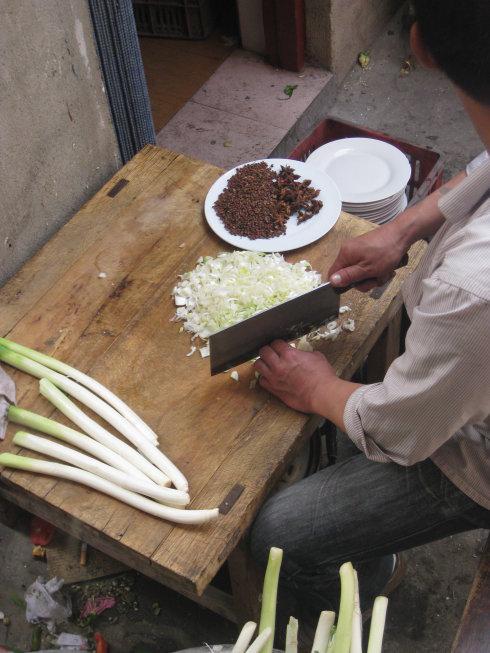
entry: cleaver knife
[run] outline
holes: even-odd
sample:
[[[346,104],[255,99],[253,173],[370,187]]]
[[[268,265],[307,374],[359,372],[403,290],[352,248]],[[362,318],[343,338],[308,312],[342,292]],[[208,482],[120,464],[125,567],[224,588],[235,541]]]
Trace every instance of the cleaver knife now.
[[[339,295],[359,285],[355,283],[343,288],[333,287],[328,281],[313,290],[286,301],[270,309],[264,310],[245,320],[217,332],[209,337],[211,375],[217,374],[256,357],[260,349],[274,340],[279,339],[290,341],[300,337],[321,326],[332,319],[337,319],[340,303]],[[382,288],[375,289],[372,294],[376,300],[391,282],[391,278]],[[395,268],[402,268],[408,264],[409,258],[406,253]]]
[[[331,320],[337,318],[340,302],[338,289],[333,287],[327,281],[313,290],[258,313],[253,316],[227,328],[220,330],[209,337],[211,375],[217,374],[256,357],[262,347],[277,339],[289,341],[300,337]]]

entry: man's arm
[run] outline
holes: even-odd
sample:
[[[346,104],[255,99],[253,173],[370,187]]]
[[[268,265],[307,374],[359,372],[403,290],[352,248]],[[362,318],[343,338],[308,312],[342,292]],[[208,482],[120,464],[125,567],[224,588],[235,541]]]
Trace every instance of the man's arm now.
[[[427,458],[464,425],[483,421],[490,412],[490,395],[488,391],[488,370],[490,366],[490,348],[486,346],[490,313],[488,302],[438,279],[426,279],[423,300],[414,312],[406,340],[406,351],[390,367],[383,382],[364,386],[339,379],[322,354],[298,351],[280,340],[261,350],[256,369],[261,373],[260,384],[294,409],[323,416],[334,423],[349,436],[368,458],[380,462],[393,461],[403,465],[410,465]]]
[[[332,284],[339,287],[345,287],[353,283],[357,283],[365,279],[376,279],[375,283],[370,282],[359,286],[360,291],[368,291],[376,285],[381,285],[389,279],[403,256],[413,243],[421,239],[432,237],[443,224],[444,218],[438,207],[438,201],[443,195],[456,186],[466,177],[466,173],[462,172],[426,198],[401,214],[391,222],[359,237],[347,241],[341,248],[336,259],[328,271],[328,275]]]

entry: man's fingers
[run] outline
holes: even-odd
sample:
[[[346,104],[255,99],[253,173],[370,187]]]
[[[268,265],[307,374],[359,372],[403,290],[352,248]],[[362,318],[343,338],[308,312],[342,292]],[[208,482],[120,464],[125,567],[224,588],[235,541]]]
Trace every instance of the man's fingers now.
[[[275,350],[270,346],[265,346],[259,350],[259,356],[269,367],[273,367],[279,361],[279,357]]]
[[[332,285],[336,287],[342,288],[371,277],[370,273],[364,268],[358,265],[354,265],[338,270],[332,274],[329,279]]]
[[[263,378],[269,374],[270,374],[270,369],[262,359],[258,359],[254,364],[254,369],[259,372],[260,376],[260,378]]]
[[[271,343],[270,347],[275,351],[278,356],[282,356],[287,352],[292,349],[293,349],[288,343],[283,340],[276,340]]]

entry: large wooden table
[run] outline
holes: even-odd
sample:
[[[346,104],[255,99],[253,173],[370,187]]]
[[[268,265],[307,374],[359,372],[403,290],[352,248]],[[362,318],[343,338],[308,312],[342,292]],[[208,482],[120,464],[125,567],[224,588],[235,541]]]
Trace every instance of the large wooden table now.
[[[190,347],[189,337],[179,332],[179,324],[171,321],[175,309],[170,294],[179,274],[193,268],[200,255],[214,255],[227,247],[206,228],[201,208],[207,191],[221,171],[213,166],[149,145],[113,177],[0,291],[0,334],[55,356],[93,375],[122,397],[159,433],[161,446],[189,478],[193,508],[224,507],[218,521],[203,527],[175,526],[142,513],[94,491],[51,478],[4,470],[0,477],[0,495],[154,579],[232,618],[232,603],[216,589],[207,586],[237,546],[271,488],[318,424],[320,419],[293,412],[261,390],[250,390],[251,364],[241,365],[239,384],[226,373],[210,378],[209,361],[197,355],[186,357]],[[398,312],[400,283],[418,261],[420,249],[413,251],[409,267],[399,272],[381,298],[376,300],[351,290],[342,302],[351,304],[357,329],[326,345],[324,350],[340,375],[348,379],[365,359]],[[372,227],[365,222],[343,213],[334,229],[319,242],[287,256],[288,260],[309,259],[313,267],[325,273],[343,241]],[[37,380],[9,369],[17,384],[19,405],[59,420],[63,419],[39,393]],[[248,570],[234,563],[232,582],[237,591]],[[10,425],[0,451],[15,451],[12,441],[16,426]],[[387,342],[395,342],[388,332]]]

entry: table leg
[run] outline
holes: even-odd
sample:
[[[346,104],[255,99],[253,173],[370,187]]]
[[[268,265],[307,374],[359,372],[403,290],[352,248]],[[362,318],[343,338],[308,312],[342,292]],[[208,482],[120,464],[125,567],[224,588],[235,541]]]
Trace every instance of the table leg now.
[[[403,308],[400,308],[388,325],[368,355],[366,363],[366,383],[373,383],[382,381],[387,370],[391,364],[400,355],[400,340]]]
[[[245,544],[240,544],[228,558],[228,566],[230,577],[235,610],[239,626],[250,620],[258,622],[260,615],[260,597],[262,589],[262,585],[263,575],[254,562],[246,549]]]

